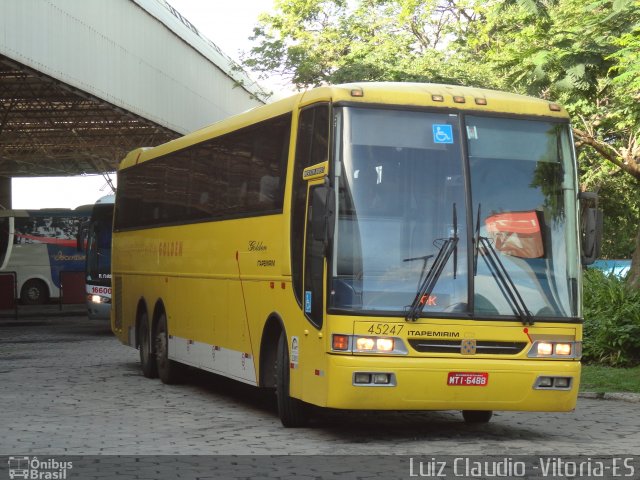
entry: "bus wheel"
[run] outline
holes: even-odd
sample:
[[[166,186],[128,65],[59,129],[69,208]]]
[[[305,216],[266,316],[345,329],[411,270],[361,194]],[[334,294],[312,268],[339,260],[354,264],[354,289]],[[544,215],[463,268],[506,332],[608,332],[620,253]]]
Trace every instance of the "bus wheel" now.
[[[284,427],[293,428],[305,426],[308,421],[308,406],[303,402],[297,399],[290,397],[289,393],[290,381],[290,373],[289,356],[285,333],[283,331],[280,336],[278,343],[275,367],[275,376],[277,403],[279,416]]]
[[[155,348],[158,371],[158,375],[163,383],[168,384],[175,384],[179,382],[182,374],[181,369],[179,364],[173,361],[168,358],[168,340],[166,314],[162,313],[158,320],[155,332]]]
[[[488,423],[492,417],[493,413],[492,411],[463,410],[462,413],[464,419],[466,423]]]
[[[47,286],[42,280],[36,279],[31,279],[23,284],[20,297],[21,302],[26,305],[41,305],[47,302],[49,296]]]
[[[156,357],[151,350],[151,340],[149,332],[148,314],[143,313],[139,321],[139,352],[143,375],[148,378],[156,378],[158,375]]]

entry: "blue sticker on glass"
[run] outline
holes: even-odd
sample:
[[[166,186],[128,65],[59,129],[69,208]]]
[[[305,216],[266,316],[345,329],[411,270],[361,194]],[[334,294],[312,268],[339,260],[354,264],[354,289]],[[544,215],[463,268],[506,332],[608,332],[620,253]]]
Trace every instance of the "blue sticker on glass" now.
[[[305,291],[305,313],[311,313],[312,294],[311,291]]]
[[[432,126],[433,132],[433,139],[434,143],[439,144],[454,144],[452,126],[445,124],[435,124]]]

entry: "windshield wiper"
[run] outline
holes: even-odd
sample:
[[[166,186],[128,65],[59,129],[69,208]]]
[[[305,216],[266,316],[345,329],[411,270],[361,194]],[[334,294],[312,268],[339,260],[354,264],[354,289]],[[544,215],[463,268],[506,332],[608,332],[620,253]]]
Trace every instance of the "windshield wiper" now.
[[[496,280],[501,291],[507,300],[515,315],[521,320],[524,325],[534,325],[534,319],[510,275],[491,242],[487,237],[480,236],[480,204],[478,209],[476,229],[474,237],[474,276],[477,275],[477,262],[478,254],[482,249],[483,257],[493,276]]]
[[[427,265],[428,264],[428,260],[434,256],[435,255],[423,255],[425,256],[415,257],[403,259],[403,262],[409,262],[418,260],[422,260],[423,262],[421,273],[418,282],[418,289],[423,282],[423,278],[425,274]]]
[[[440,247],[430,268],[423,280],[422,276],[427,264],[428,260],[433,255],[404,259],[404,261],[409,261],[421,259],[424,260],[423,269],[421,275],[417,292],[415,297],[408,309],[405,318],[406,321],[416,321],[420,316],[426,304],[451,255],[454,254],[454,279],[456,275],[457,265],[457,245],[458,241],[457,220],[456,206],[454,202],[453,207],[453,225],[454,227],[453,236],[446,239],[438,239],[433,243],[445,240]]]

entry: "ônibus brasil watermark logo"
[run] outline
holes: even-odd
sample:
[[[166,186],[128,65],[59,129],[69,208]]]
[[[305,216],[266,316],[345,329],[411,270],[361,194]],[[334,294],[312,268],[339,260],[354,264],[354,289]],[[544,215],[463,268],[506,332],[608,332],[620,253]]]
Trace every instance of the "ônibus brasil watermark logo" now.
[[[36,457],[20,456],[10,456],[8,460],[9,474],[9,479],[56,480],[64,480],[68,478],[68,471],[73,468],[72,462],[68,461],[60,461],[50,458],[41,460]]]

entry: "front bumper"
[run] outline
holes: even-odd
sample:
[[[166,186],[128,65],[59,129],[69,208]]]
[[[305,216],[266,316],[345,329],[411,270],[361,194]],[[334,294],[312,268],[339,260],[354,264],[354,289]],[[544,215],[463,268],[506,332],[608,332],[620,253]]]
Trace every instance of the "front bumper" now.
[[[447,358],[408,358],[347,355],[330,355],[326,375],[327,407],[342,409],[399,410],[504,410],[527,411],[569,411],[575,408],[578,393],[581,367],[578,361],[463,359]],[[387,373],[393,374],[396,385],[354,385],[353,379],[356,372]],[[448,385],[450,372],[482,373],[487,375],[486,385]],[[558,376],[571,378],[571,388],[559,390],[552,389],[544,390],[533,388],[539,376]]]

